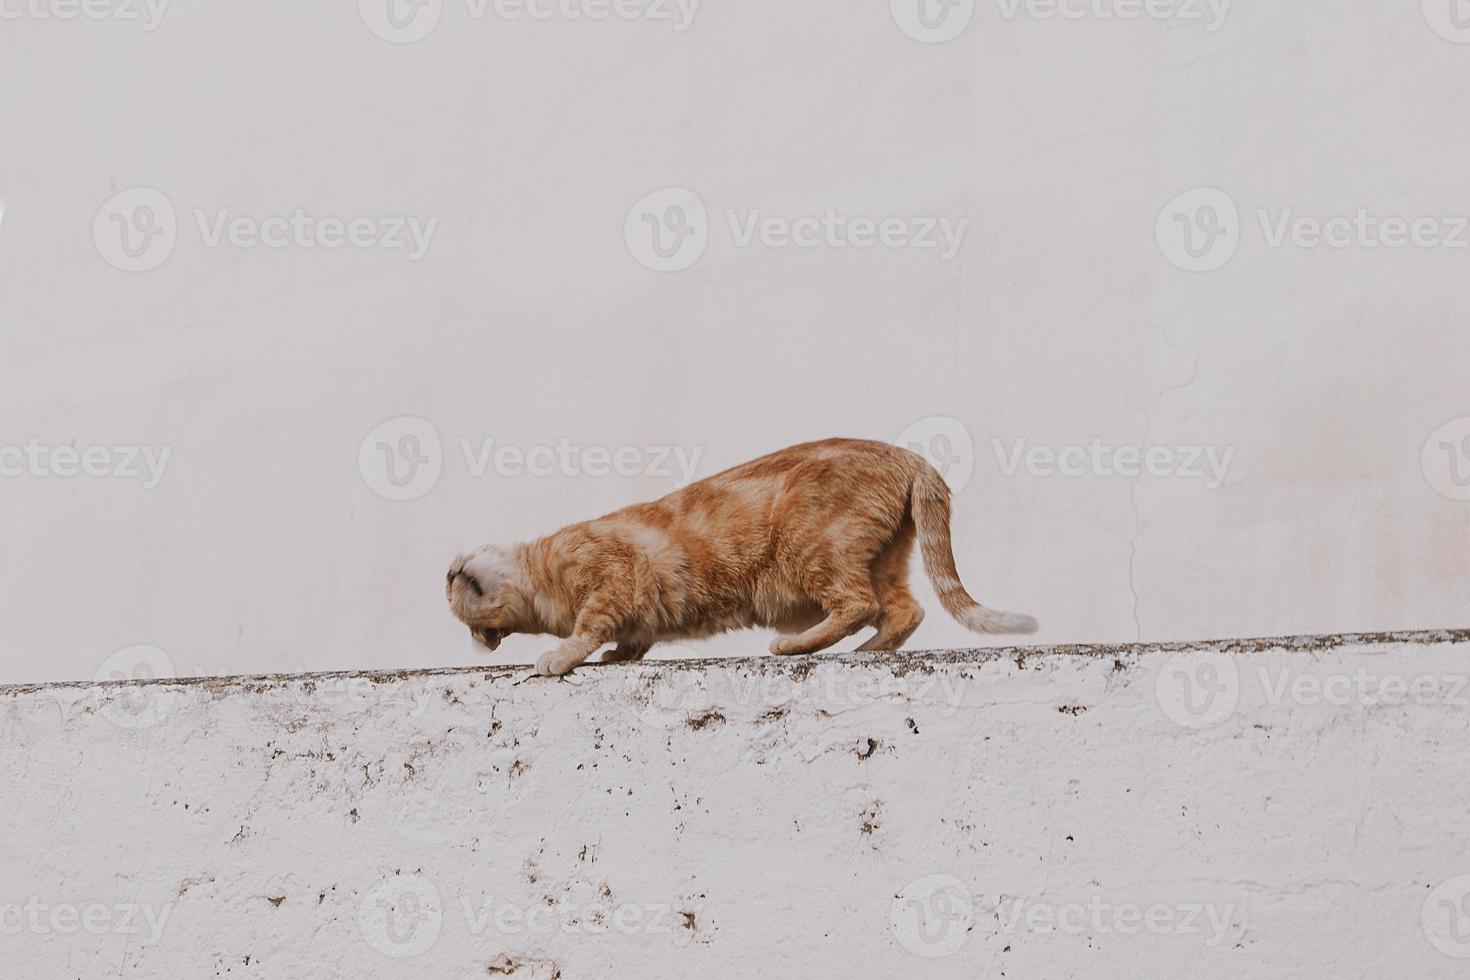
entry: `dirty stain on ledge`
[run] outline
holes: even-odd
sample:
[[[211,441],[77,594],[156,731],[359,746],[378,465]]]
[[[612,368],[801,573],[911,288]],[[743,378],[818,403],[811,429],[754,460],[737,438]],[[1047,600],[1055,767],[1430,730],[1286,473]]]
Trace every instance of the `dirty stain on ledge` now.
[[[801,681],[817,668],[829,664],[888,668],[896,678],[945,666],[978,665],[1009,659],[1023,669],[1032,658],[1063,656],[1114,660],[1120,670],[1124,661],[1144,654],[1181,652],[1239,654],[1279,651],[1320,654],[1351,646],[1424,646],[1470,642],[1470,628],[1408,631],[1328,634],[1210,640],[1006,646],[878,652],[821,653],[803,656],[762,655],[748,658],[686,658],[614,664],[587,663],[578,672],[608,669],[659,679],[663,672],[730,667],[738,663],[743,670],[760,675],[777,674]],[[512,678],[524,679],[530,664],[498,664],[494,665],[420,669],[348,670],[305,673],[166,678],[135,680],[35,682],[0,685],[0,695],[11,696],[57,689],[159,686],[185,686],[218,693],[245,691],[259,693],[284,684],[314,685],[351,679],[386,685],[421,678],[479,678],[488,682]]]

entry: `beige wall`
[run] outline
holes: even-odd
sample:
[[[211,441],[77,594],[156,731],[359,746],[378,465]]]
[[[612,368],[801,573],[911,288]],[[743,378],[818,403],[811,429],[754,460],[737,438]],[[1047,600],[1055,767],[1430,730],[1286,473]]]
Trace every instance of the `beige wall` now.
[[[413,43],[395,43],[381,4],[168,5],[151,21],[40,19],[61,0],[9,0],[0,47],[0,271],[0,448],[130,446],[169,453],[161,480],[73,475],[64,453],[0,478],[0,679],[81,678],[151,660],[115,651],[151,645],[177,673],[466,663],[478,654],[441,606],[443,565],[464,544],[532,535],[675,487],[678,468],[630,450],[678,446],[699,476],[794,441],[837,434],[894,439],[910,428],[957,464],[957,549],[964,578],[983,601],[1039,615],[1045,642],[1463,625],[1470,578],[1469,444],[1470,255],[1464,173],[1470,47],[1448,18],[1450,3],[1183,4],[1183,20],[1099,18],[1129,1],[1097,0],[1075,20],[1004,0],[952,7],[933,44],[906,0],[706,3],[669,19],[513,19],[454,0],[422,8]],[[362,445],[378,424],[404,415],[427,419],[442,444],[439,478],[412,500],[385,500],[377,442],[412,449],[401,424]],[[518,447],[602,446],[638,475],[587,476],[585,453],[541,476],[467,467],[460,440]],[[1282,221],[1359,213],[1407,226],[1358,224],[1343,247],[1312,246],[1309,227],[1273,243]],[[423,248],[323,247],[356,219],[359,243],[414,226]],[[264,225],[282,246],[249,245],[250,225],[296,211],[343,227]],[[1113,451],[1157,447],[1155,474],[1119,476]],[[932,647],[969,639],[936,609],[914,641]],[[644,215],[690,231],[666,259],[653,250]],[[793,227],[816,246],[781,245],[781,224],[831,211],[847,224]],[[1062,450],[1084,476],[1050,475],[1036,447]],[[1224,479],[1176,473],[1208,446]],[[932,220],[939,248],[850,244],[923,235]],[[515,638],[498,659],[531,660],[543,641]],[[729,637],[696,648],[733,654],[752,645]],[[1198,257],[1184,249],[1176,214],[1193,227]],[[119,220],[132,223],[136,257],[123,252]]]
[[[1017,656],[975,650],[921,658],[907,671],[883,655],[586,668],[572,683],[520,683],[520,671],[400,672],[257,681],[0,687],[0,779],[28,790],[8,795],[0,932],[9,977],[489,977],[918,977],[953,980],[981,977],[1362,977],[1463,978],[1470,955],[1470,843],[1462,778],[1470,692],[1464,631],[1456,635],[1334,638],[1310,647],[1135,646]]]

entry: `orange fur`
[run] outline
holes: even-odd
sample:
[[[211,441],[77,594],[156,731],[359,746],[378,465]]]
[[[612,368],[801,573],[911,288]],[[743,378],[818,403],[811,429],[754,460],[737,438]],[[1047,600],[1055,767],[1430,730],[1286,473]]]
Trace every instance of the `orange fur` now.
[[[870,625],[878,632],[858,649],[885,650],[900,648],[922,621],[923,611],[906,586],[910,553],[917,537],[925,569],[945,609],[966,627],[981,633],[1033,633],[1038,626],[1032,617],[988,610],[971,598],[959,580],[951,550],[949,491],[941,476],[918,455],[889,444],[862,440],[830,439],[781,450],[693,484],[653,502],[631,506],[595,520],[574,524],[528,544],[484,547],[456,558],[447,576],[446,593],[452,612],[491,650],[509,633],[548,633],[566,640],[538,660],[538,673],[560,676],[580,665],[605,644],[617,643],[605,661],[638,660],[655,642],[705,637],[733,629],[770,626],[781,632],[769,649],[778,655],[817,652]]]

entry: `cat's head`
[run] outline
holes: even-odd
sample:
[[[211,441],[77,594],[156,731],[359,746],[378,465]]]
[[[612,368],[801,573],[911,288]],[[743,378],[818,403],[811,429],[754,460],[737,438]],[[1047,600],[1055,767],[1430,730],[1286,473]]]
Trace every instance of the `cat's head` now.
[[[472,552],[459,555],[451,565],[447,575],[445,589],[451,612],[469,627],[472,637],[494,651],[505,637],[521,629],[526,620],[526,600],[521,581],[522,574],[511,549],[493,545],[484,545]]]

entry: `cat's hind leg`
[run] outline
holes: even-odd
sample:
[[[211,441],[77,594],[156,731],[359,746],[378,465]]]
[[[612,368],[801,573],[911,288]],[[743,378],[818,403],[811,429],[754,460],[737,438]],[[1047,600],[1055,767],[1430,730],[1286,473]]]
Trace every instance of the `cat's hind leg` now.
[[[642,641],[631,643],[619,641],[614,649],[604,652],[601,659],[601,663],[617,663],[634,662],[642,660],[651,648],[652,643]]]
[[[778,636],[769,647],[772,653],[782,655],[795,655],[811,653],[823,649],[872,624],[879,614],[880,608],[868,571],[868,562],[864,561],[856,567],[846,564],[841,574],[821,577],[813,591],[818,602],[826,614],[823,620],[798,634]]]
[[[924,620],[924,611],[908,590],[908,576],[915,528],[911,520],[906,520],[894,539],[874,560],[871,570],[871,578],[880,608],[875,635],[858,647],[859,651],[898,650]]]

